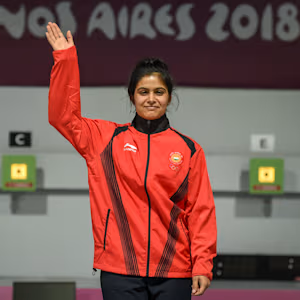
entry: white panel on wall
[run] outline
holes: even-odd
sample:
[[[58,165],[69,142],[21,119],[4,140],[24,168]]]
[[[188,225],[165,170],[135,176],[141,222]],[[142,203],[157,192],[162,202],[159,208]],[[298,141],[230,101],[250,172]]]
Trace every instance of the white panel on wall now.
[[[207,154],[228,154],[243,155],[251,153],[249,147],[249,135],[261,132],[270,132],[276,136],[276,150],[274,154],[291,155],[300,155],[300,142],[298,130],[300,126],[300,119],[298,115],[300,108],[300,91],[247,90],[236,90],[184,88],[178,88],[177,92],[180,101],[179,110],[175,110],[176,104],[172,105],[168,114],[172,126],[183,133],[190,136],[202,145]],[[23,150],[8,148],[8,131],[16,131],[21,130],[33,132],[33,149],[24,151],[47,152],[75,152],[72,147],[48,122],[48,88],[39,88],[3,87],[0,90],[1,105],[0,116],[1,120],[0,135],[0,152],[12,152],[17,153]],[[82,88],[81,92],[82,102],[82,115],[91,118],[100,118],[121,123],[131,122],[133,116],[125,88]]]
[[[88,197],[78,196],[66,196],[62,197],[52,196],[48,198],[48,212],[47,216],[1,216],[0,221],[1,254],[0,259],[0,277],[6,276],[7,277],[18,276],[22,277],[31,276],[35,277],[52,276],[86,277],[92,275],[93,249],[93,242],[89,202]]]

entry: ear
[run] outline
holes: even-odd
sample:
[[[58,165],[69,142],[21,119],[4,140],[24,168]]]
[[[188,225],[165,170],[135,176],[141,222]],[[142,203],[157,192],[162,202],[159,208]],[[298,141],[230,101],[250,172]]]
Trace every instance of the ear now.
[[[133,96],[130,96],[130,101],[131,101],[133,105],[135,105],[134,98]]]
[[[172,100],[172,96],[170,95],[168,102],[168,106],[170,104]]]

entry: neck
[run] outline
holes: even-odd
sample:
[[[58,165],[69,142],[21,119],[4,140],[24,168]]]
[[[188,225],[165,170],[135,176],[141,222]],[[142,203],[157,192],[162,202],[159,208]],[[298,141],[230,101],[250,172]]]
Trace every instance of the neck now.
[[[133,118],[132,124],[135,128],[137,130],[144,133],[148,134],[152,134],[160,132],[165,130],[169,128],[170,127],[169,122],[165,114],[161,117],[158,119],[152,120],[148,120],[141,117],[137,114],[136,115],[134,119]]]

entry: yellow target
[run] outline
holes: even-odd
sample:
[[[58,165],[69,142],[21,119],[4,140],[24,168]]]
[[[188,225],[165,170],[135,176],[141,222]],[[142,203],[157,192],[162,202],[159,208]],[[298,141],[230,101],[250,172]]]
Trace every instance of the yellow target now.
[[[259,167],[258,172],[258,179],[260,183],[274,183],[275,181],[275,168],[273,167]]]
[[[11,167],[11,179],[16,180],[26,180],[27,178],[27,165],[25,164],[12,164]]]

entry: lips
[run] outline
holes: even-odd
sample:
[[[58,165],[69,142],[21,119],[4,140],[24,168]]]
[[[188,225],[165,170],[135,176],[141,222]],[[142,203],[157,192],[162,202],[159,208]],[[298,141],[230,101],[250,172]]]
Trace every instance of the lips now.
[[[146,106],[145,108],[149,110],[154,110],[158,108],[159,107],[151,106]]]

